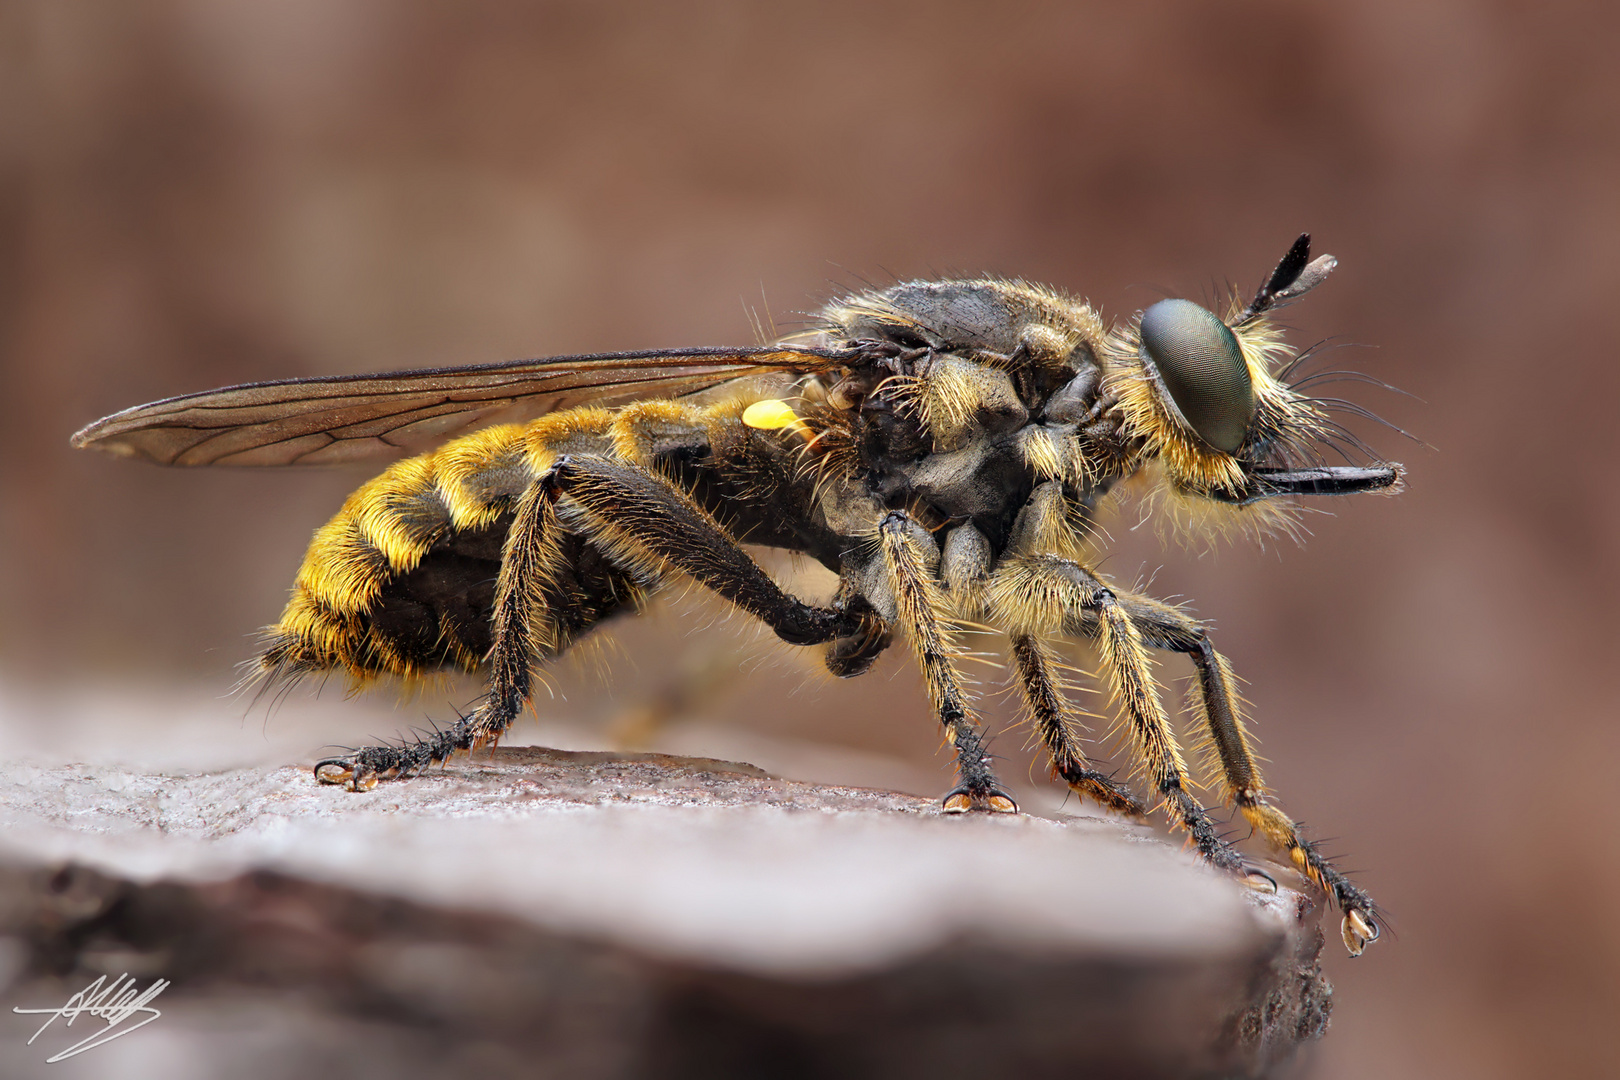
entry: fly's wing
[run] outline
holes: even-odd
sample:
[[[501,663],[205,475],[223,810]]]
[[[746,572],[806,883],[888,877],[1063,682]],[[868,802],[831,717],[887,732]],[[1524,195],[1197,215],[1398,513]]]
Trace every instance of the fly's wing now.
[[[167,399],[120,412],[90,424],[72,437],[72,444],[169,465],[297,465],[384,461],[425,450],[451,437],[491,423],[522,420],[575,406],[683,396],[738,377],[770,372],[815,372],[848,363],[849,351],[780,345],[750,348],[707,348],[571,356],[486,365],[354,376],[320,377],[248,384]]]

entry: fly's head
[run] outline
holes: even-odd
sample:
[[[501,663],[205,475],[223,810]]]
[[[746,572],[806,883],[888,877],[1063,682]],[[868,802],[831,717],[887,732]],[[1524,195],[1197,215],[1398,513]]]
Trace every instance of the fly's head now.
[[[1282,507],[1288,496],[1399,491],[1402,469],[1394,463],[1328,466],[1321,459],[1322,448],[1348,443],[1359,449],[1360,443],[1330,417],[1323,403],[1286,382],[1283,364],[1292,356],[1269,312],[1299,297],[1326,278],[1336,263],[1330,255],[1310,261],[1308,234],[1297,241],[1250,303],[1234,302],[1224,318],[1190,301],[1173,299],[1156,302],[1111,339],[1106,391],[1114,400],[1123,438],[1133,444],[1140,465],[1157,464],[1169,488],[1186,505],[1246,507],[1266,527],[1286,520]]]

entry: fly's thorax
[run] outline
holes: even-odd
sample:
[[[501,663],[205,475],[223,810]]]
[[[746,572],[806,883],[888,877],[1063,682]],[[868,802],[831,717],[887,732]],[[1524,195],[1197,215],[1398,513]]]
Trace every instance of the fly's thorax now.
[[[947,357],[934,370],[946,372],[954,394],[967,386],[980,395],[981,406],[963,410],[941,431],[936,431],[913,399],[902,393],[885,401],[880,394],[844,416],[851,450],[843,468],[828,469],[832,477],[857,483],[877,505],[887,509],[904,509],[927,518],[931,525],[973,522],[999,552],[1020,509],[1038,484],[1051,483],[1071,489],[1074,500],[1084,500],[1102,479],[1091,466],[1085,423],[1055,422],[1029,411],[1015,391],[1006,371]],[[909,386],[926,385],[930,376],[926,372]],[[829,491],[844,486],[829,479]]]
[[[861,293],[830,304],[822,313],[824,333],[844,341],[879,340],[977,359],[1011,356],[1021,351],[1035,365],[1064,365],[1077,349],[1096,348],[1105,337],[1105,327],[1089,305],[1048,288],[1023,282],[987,278],[983,279],[905,282],[885,289]]]
[[[1096,370],[1108,333],[1090,306],[1049,289],[1017,281],[971,280],[902,283],[891,288],[859,294],[831,304],[823,311],[822,340],[837,347],[876,343],[891,350],[878,362],[847,373],[830,387],[831,402],[849,409],[896,379],[900,396],[916,408],[941,449],[951,449],[976,411],[1012,418],[1002,426],[1016,426],[1024,415],[1038,412],[1049,398],[1085,370]]]
[[[859,348],[870,360],[806,386],[803,398],[818,454],[828,475],[856,479],[882,507],[918,513],[936,526],[971,522],[997,552],[1005,545],[1017,514],[1038,484],[1058,481],[1083,513],[1094,502],[1101,471],[1096,465],[1118,456],[1097,443],[1117,430],[1101,403],[1105,329],[1088,305],[1026,283],[984,279],[966,281],[912,282],[838,301],[824,312],[823,342],[836,348]]]

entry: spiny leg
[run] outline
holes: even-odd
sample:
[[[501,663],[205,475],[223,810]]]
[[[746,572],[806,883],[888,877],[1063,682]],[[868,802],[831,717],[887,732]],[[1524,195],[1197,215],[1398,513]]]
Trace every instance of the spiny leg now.
[[[1014,634],[1011,639],[1011,651],[1029,716],[1038,737],[1049,755],[1054,773],[1076,792],[1089,797],[1108,809],[1135,817],[1143,816],[1143,807],[1129,790],[1105,774],[1092,768],[1080,746],[1080,737],[1069,705],[1061,693],[1061,681],[1055,673],[1056,660],[1048,646],[1033,634]]]
[[[524,493],[504,546],[494,609],[490,691],[478,708],[446,729],[404,745],[365,747],[348,757],[323,760],[314,768],[318,780],[363,791],[385,777],[404,775],[499,738],[517,717],[528,697],[536,646],[562,644],[549,640],[546,593],[557,587],[568,570],[557,543],[564,532],[583,531],[593,543],[645,579],[656,579],[666,565],[684,571],[768,624],[785,640],[797,644],[835,643],[872,653],[885,639],[883,626],[865,603],[848,598],[832,607],[810,606],[786,594],[690,497],[663,478],[640,468],[600,458],[563,456]],[[564,523],[559,516],[558,500],[567,495],[586,520]]]
[[[1067,631],[1095,638],[1116,700],[1136,742],[1149,778],[1173,824],[1186,830],[1200,854],[1213,865],[1235,871],[1243,869],[1243,860],[1236,850],[1222,840],[1208,814],[1185,787],[1186,766],[1168,718],[1159,699],[1141,634],[1111,587],[1076,562],[1053,556],[1034,556],[1009,559],[994,573],[988,587],[989,602],[1004,624],[1016,633]]]
[[[1218,761],[1227,796],[1262,837],[1275,848],[1286,853],[1295,866],[1327,892],[1344,914],[1340,932],[1352,957],[1380,935],[1377,908],[1367,893],[1355,885],[1301,836],[1294,822],[1268,800],[1243,721],[1233,673],[1226,658],[1214,650],[1206,628],[1173,606],[1145,597],[1121,594],[1121,602],[1150,645],[1188,654],[1198,674],[1198,689],[1191,702],[1203,716],[1213,754]]]
[[[951,661],[954,651],[944,616],[945,606],[940,591],[909,532],[911,518],[902,512],[892,512],[880,523],[879,537],[887,579],[893,591],[899,622],[904,626],[925,677],[931,702],[957,755],[959,785],[945,796],[944,809],[955,812],[979,809],[1016,813],[1016,803],[995,778],[984,737]]]
[[[884,629],[869,607],[841,593],[831,607],[809,605],[787,594],[689,495],[663,477],[645,469],[604,458],[566,456],[558,459],[540,483],[556,495],[566,495],[587,515],[586,530],[594,541],[627,563],[666,564],[685,573],[766,624],[789,644],[808,645],[851,639],[862,641],[880,637]]]
[[[469,751],[499,738],[517,717],[531,690],[530,662],[538,644],[536,620],[543,607],[542,593],[555,582],[563,562],[558,543],[561,527],[557,519],[554,495],[539,481],[525,490],[505,542],[492,617],[493,641],[489,691],[479,707],[447,728],[398,746],[375,746],[358,749],[351,757],[324,760],[315,766],[315,777],[322,783],[343,784],[356,791],[372,788],[379,779],[407,775],[448,759],[455,751]]]

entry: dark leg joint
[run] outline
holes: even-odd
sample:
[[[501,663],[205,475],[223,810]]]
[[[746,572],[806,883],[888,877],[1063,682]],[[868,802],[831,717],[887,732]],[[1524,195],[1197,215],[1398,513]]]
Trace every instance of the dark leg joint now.
[[[567,479],[574,474],[574,459],[570,456],[564,455],[557,458],[538,481],[542,491],[549,501],[555,502],[564,492]]]
[[[839,638],[833,641],[826,651],[825,663],[829,672],[838,678],[850,678],[863,674],[870,669],[878,657],[891,644],[892,636],[887,629],[875,629],[860,637]]]
[[[1145,809],[1132,793],[1109,776],[1099,771],[1069,762],[1054,763],[1054,773],[1071,787],[1091,797],[1107,809],[1136,818],[1145,817]]]
[[[863,620],[863,633],[836,639],[829,644],[823,659],[829,672],[838,678],[850,678],[866,673],[892,641],[892,633],[865,598],[846,581],[841,581],[839,589],[829,606],[834,610],[843,612],[848,617]]]

